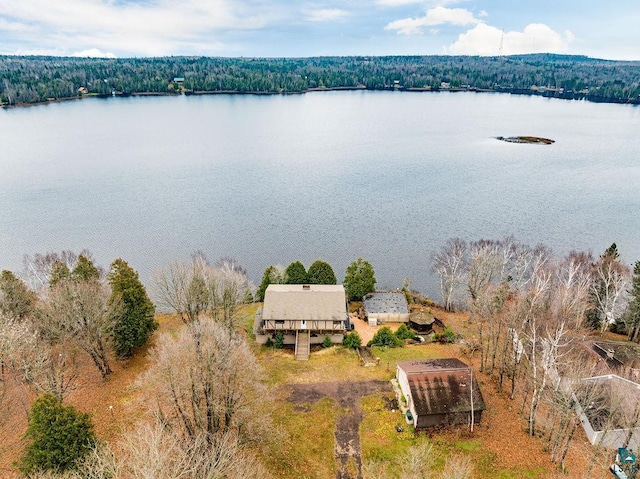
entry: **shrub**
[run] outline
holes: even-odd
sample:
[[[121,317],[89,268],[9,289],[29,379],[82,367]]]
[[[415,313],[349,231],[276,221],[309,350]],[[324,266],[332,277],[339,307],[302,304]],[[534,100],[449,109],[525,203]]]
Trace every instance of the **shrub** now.
[[[279,332],[275,335],[274,343],[274,347],[277,349],[282,349],[284,346],[284,337],[283,333]]]
[[[410,339],[416,339],[416,334],[412,331],[403,323],[397,330],[395,333],[396,337],[401,340]]]
[[[436,333],[434,336],[434,340],[439,342],[442,343],[454,343],[456,338],[456,336],[455,332],[448,327],[446,327],[442,333]]]
[[[324,339],[322,344],[323,348],[328,348],[332,346],[333,344],[332,340],[331,339],[328,335],[325,335]]]
[[[378,330],[368,345],[384,346],[393,347],[401,347],[403,343],[391,330],[390,328],[385,326]]]
[[[348,333],[344,335],[343,342],[344,346],[350,349],[356,349],[361,347],[362,343],[362,339],[357,331],[353,331]]]
[[[76,411],[72,406],[64,406],[60,399],[51,394],[44,394],[37,398],[33,404],[29,414],[28,428],[24,436],[31,441],[27,446],[18,466],[21,472],[27,475],[39,471],[51,470],[58,472],[69,470],[75,468],[77,462],[81,460],[95,447],[96,439],[93,430],[93,425],[88,414]]]

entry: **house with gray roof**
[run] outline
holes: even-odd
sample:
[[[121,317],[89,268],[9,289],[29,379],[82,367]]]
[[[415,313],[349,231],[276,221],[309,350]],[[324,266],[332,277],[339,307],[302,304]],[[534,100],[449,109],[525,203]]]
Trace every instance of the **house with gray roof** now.
[[[275,338],[275,334],[282,333],[284,340],[284,344],[295,345],[296,359],[308,359],[311,344],[321,344],[326,336],[330,337],[333,343],[341,343],[345,333],[350,327],[344,285],[289,284],[270,284],[265,291],[264,305],[256,314],[254,325],[254,332],[258,343],[265,344],[269,338]]]
[[[414,427],[420,429],[436,426],[459,424],[469,424],[473,418],[474,423],[480,422],[482,414],[486,407],[478,384],[471,367],[456,358],[403,361],[397,361],[396,378],[412,415]]]
[[[363,302],[364,315],[367,321],[373,325],[389,323],[397,323],[401,322],[405,323],[409,321],[409,310],[407,301],[403,292],[375,292],[364,295]]]

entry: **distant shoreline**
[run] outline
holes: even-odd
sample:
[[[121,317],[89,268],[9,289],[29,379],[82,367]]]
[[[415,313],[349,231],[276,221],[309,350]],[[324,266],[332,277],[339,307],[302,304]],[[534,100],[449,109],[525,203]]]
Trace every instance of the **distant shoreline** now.
[[[628,99],[617,99],[595,97],[577,93],[562,93],[551,90],[542,91],[528,89],[506,88],[486,89],[471,87],[429,88],[407,87],[369,88],[363,85],[355,86],[327,87],[319,87],[296,91],[246,91],[226,90],[196,91],[186,90],[179,92],[115,92],[111,94],[85,94],[71,97],[51,98],[44,101],[30,103],[24,102],[13,104],[3,103],[0,108],[7,109],[39,106],[56,103],[93,98],[120,98],[134,96],[167,96],[234,95],[269,96],[274,95],[297,95],[318,92],[345,91],[382,91],[435,93],[444,92],[503,93],[517,95],[538,96],[563,100],[581,100],[593,103],[602,103],[632,105],[640,105],[640,100]]]

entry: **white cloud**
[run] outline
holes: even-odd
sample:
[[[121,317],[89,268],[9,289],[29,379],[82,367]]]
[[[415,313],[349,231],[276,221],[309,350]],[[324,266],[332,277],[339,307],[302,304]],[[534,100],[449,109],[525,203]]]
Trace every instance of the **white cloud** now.
[[[25,23],[20,22],[16,22],[5,20],[7,19],[0,18],[0,31],[14,32],[14,33],[18,32],[20,33],[27,32],[31,32],[36,30],[36,28],[32,26]]]
[[[414,4],[420,4],[435,5],[444,6],[463,2],[468,0],[376,0],[376,4],[380,6],[387,7],[396,7]]]
[[[7,30],[11,25],[14,31],[17,24],[37,29],[38,35],[23,35],[23,41],[35,49],[42,49],[52,45],[68,54],[95,48],[102,52],[116,52],[119,56],[130,55],[167,55],[179,51],[189,51],[195,54],[208,54],[217,52],[225,46],[220,40],[222,33],[227,31],[259,29],[286,15],[284,8],[268,4],[233,0],[158,0],[139,2],[120,2],[112,0],[66,0],[62,1],[40,0],[0,0],[0,30]]]
[[[393,7],[413,4],[420,3],[422,3],[422,0],[376,0],[376,4],[387,7]]]
[[[85,50],[79,52],[75,52],[70,56],[77,57],[101,58],[116,58],[115,54],[108,52],[103,52],[96,48]]]
[[[418,35],[423,33],[423,27],[442,25],[446,24],[458,26],[464,26],[482,23],[470,10],[459,8],[448,8],[441,6],[437,6],[426,11],[426,15],[422,17],[401,19],[389,23],[384,30],[396,30],[397,34],[401,35]]]
[[[309,10],[305,11],[305,16],[306,20],[314,22],[321,22],[341,20],[349,16],[349,12],[339,9],[316,9],[314,10]]]
[[[459,35],[458,40],[445,49],[447,53],[463,55],[496,55],[500,54],[507,55],[543,52],[560,53],[568,51],[569,45],[575,38],[571,31],[566,31],[562,34],[556,32],[546,25],[536,23],[527,25],[522,32],[516,31],[505,32],[495,27],[481,23],[464,33]]]

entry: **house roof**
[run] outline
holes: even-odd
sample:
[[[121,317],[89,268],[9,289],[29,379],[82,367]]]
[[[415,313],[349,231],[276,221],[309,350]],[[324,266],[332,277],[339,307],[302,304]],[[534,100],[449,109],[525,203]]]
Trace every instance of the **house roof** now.
[[[409,375],[416,373],[434,372],[453,371],[469,371],[470,367],[457,358],[439,358],[437,359],[414,360],[406,361],[398,361],[397,366],[403,370]]]
[[[391,313],[395,313],[404,314],[408,313],[408,305],[404,293],[400,292],[374,292],[366,295],[364,299],[363,304],[366,313],[370,314]]]
[[[347,315],[345,291],[343,285],[270,284],[266,290],[262,316],[263,320],[335,320],[346,321]]]
[[[458,359],[452,358],[416,361],[401,361],[397,363],[399,368],[403,369],[406,373],[415,410],[417,415],[427,415],[466,412],[471,411],[471,387],[473,387],[473,409],[477,411],[485,409],[485,404],[475,376],[471,377],[471,368]]]

